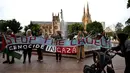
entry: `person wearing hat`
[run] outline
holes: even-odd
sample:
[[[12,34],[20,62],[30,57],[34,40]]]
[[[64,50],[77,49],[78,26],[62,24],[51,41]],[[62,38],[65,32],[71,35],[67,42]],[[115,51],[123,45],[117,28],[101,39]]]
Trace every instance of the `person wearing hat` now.
[[[13,56],[11,61],[10,62],[9,56],[10,55],[6,54],[7,57],[6,58],[7,60],[2,63],[7,63],[11,64],[15,62],[14,58]],[[14,37],[15,38],[17,36],[14,35],[12,30],[11,29],[7,29],[7,33],[6,31],[7,36]],[[2,43],[5,45],[6,45],[5,39]],[[10,52],[11,52],[11,51],[10,50]]]
[[[26,57],[28,53],[28,59],[29,61],[27,62],[31,63],[31,58],[32,48],[27,48],[29,49],[24,49],[23,52],[24,55],[23,59],[24,57],[23,62],[24,64],[26,61]],[[28,29],[26,32],[26,36],[28,37],[32,37],[32,33],[31,29]]]
[[[120,56],[125,58],[125,65],[126,65],[124,73],[130,73],[130,56],[129,58],[130,54],[130,40],[128,40],[128,34],[122,33],[118,33],[117,36],[119,43],[120,44],[116,47],[112,47],[112,50],[116,51],[116,54]],[[117,51],[122,51],[120,52]]]

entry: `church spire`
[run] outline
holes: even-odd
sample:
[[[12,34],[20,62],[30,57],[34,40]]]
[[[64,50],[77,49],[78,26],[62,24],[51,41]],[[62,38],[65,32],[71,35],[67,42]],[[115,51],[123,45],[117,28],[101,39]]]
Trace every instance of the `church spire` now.
[[[89,5],[87,1],[87,14],[90,15],[89,10]]]
[[[82,22],[83,22],[84,30],[86,31],[86,28],[88,23],[91,23],[93,21],[91,20],[91,16],[89,11],[89,5],[87,1],[87,9],[85,9],[85,6],[84,6],[84,12],[83,12]],[[86,10],[87,10],[87,11]],[[86,11],[86,12],[85,12]]]
[[[84,13],[83,13],[85,16],[85,4],[84,7]]]

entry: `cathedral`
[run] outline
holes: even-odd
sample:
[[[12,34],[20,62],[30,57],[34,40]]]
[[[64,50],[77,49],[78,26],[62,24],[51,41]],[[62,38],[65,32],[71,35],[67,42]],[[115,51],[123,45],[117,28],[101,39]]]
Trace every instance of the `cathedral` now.
[[[91,17],[89,10],[89,6],[87,2],[87,8],[86,10],[84,5],[84,7],[83,14],[82,21],[84,28],[85,32],[86,30],[86,28],[87,24],[92,22]]]
[[[55,16],[53,12],[52,15],[52,21],[31,21],[32,24],[36,24],[40,25],[40,29],[41,29],[43,33],[47,33],[48,35],[55,34],[57,32],[55,31],[60,31],[61,30],[60,27],[60,21],[59,12],[56,16],[56,13]]]
[[[62,25],[61,24],[60,17],[59,13],[57,14],[52,13],[52,21],[31,21],[32,24],[36,24],[40,25],[40,29],[42,29],[42,31],[45,35],[46,32],[48,35],[55,34],[57,30],[58,31],[61,31],[61,27]],[[87,24],[92,22],[91,17],[89,10],[89,6],[87,2],[87,8],[86,10],[84,5],[84,8],[83,13],[82,22],[64,22],[65,27],[64,25],[65,29],[65,35],[67,35],[67,26],[74,23],[79,23],[83,24],[84,28],[85,31],[86,29]]]

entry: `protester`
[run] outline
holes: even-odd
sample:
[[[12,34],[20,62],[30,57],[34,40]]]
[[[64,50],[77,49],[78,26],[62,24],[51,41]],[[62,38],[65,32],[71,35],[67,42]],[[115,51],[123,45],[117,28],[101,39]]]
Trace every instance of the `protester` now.
[[[117,36],[118,36],[119,44],[117,47],[113,47],[112,50],[114,50],[118,52],[115,53],[125,58],[125,63],[126,67],[124,73],[130,73],[130,57],[129,59],[130,53],[130,40],[128,40],[128,34],[122,33],[118,33]],[[117,51],[121,51],[122,52],[119,52]]]
[[[23,63],[27,62],[26,61],[26,57],[28,53],[28,60],[30,64],[31,62],[31,58],[32,48],[27,48],[29,49],[24,49],[23,52],[24,56],[23,59],[24,57]],[[28,29],[26,32],[26,37],[30,38],[31,36],[32,38],[32,34],[31,29]]]
[[[80,62],[85,56],[84,47],[83,43],[79,42],[82,43],[78,45],[77,52],[77,60],[78,58],[77,62]],[[79,30],[77,38],[78,40],[79,41],[83,39],[84,37],[84,35],[81,30],[80,32]]]
[[[57,34],[55,40],[57,41],[58,40],[62,40],[63,39],[60,31],[57,31]],[[62,55],[61,53],[57,53],[56,51],[56,61],[58,62],[59,61],[60,63]]]
[[[10,55],[6,54],[7,57],[6,58],[7,60],[2,63],[6,63],[13,64],[15,61],[13,56],[11,61],[10,62],[9,56]],[[5,36],[14,37],[15,38],[17,36],[14,35],[12,30],[11,29],[7,29],[7,34],[6,32],[7,35]],[[6,41],[3,37],[2,42],[2,46],[4,47],[2,47],[3,49],[6,45]],[[8,52],[11,53],[11,51]]]
[[[42,62],[43,61],[43,57],[42,50],[43,49],[39,48],[37,49],[38,59],[37,61]],[[40,29],[39,32],[38,37],[40,37],[44,38],[42,35],[42,31]]]

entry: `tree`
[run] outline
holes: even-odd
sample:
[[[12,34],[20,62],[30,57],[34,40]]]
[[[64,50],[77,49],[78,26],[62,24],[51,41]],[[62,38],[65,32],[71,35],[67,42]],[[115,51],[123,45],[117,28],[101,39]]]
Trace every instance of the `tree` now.
[[[128,25],[130,25],[130,17],[125,23]],[[128,0],[127,7],[128,9],[130,6],[130,0]]]
[[[19,32],[19,31],[24,27],[20,26],[20,23],[14,19],[10,20],[6,20],[8,21],[6,23],[9,28],[15,33]]]
[[[96,21],[93,22],[88,24],[87,23],[86,31],[88,32],[92,32],[92,34],[102,33],[103,31],[103,27],[101,23]]]
[[[127,7],[128,9],[130,6],[130,0],[128,0]]]
[[[35,36],[37,36],[40,29],[40,25],[36,24],[33,24],[32,22],[27,26],[25,26],[24,31],[28,31],[26,30],[31,29],[32,30],[32,34]]]
[[[73,23],[75,24],[68,25],[68,29],[67,29],[69,34],[76,33],[78,33],[78,31],[83,31],[83,25],[79,23]]]
[[[5,32],[7,29],[7,27],[6,20],[0,20],[0,30],[1,32]]]
[[[125,23],[125,24],[130,25],[130,17]]]
[[[15,33],[19,32],[22,28],[20,25],[20,23],[14,19],[10,20],[0,20],[0,23],[1,31],[5,32],[7,30],[7,26],[8,27]]]
[[[116,34],[117,33],[122,32],[122,30],[123,24],[119,22],[118,22],[115,27]]]
[[[123,32],[128,34],[130,37],[130,25],[127,25],[123,30]]]

